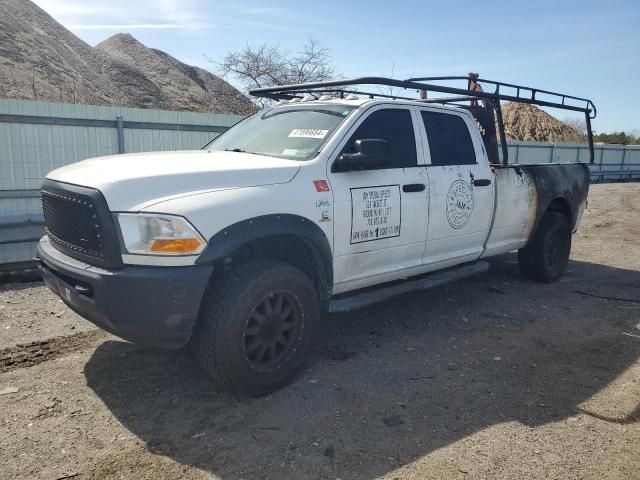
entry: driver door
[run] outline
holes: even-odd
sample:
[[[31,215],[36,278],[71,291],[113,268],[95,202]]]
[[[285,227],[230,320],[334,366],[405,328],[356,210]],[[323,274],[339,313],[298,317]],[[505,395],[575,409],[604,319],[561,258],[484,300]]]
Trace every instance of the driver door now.
[[[328,176],[334,198],[334,293],[368,286],[401,277],[409,270],[420,265],[426,239],[428,214],[428,180],[422,160],[422,144],[415,141],[419,137],[416,113],[412,107],[377,105],[366,111],[354,124],[336,150],[336,154],[328,166]],[[390,164],[353,171],[339,171],[336,167],[336,160],[340,154],[354,152],[356,139],[381,139],[386,141],[390,160]]]

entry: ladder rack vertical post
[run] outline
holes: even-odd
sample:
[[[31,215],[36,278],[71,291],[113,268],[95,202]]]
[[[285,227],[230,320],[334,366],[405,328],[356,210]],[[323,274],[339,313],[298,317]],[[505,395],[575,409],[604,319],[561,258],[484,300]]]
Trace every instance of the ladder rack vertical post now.
[[[501,107],[499,99],[493,101],[495,115],[498,123],[503,160],[503,165],[508,165],[509,161],[508,156],[508,148],[507,144]]]
[[[590,111],[585,111],[585,119],[587,130],[588,141],[589,145],[590,159],[590,164],[594,164],[595,160],[594,144],[593,139],[593,134],[592,130],[591,123]]]

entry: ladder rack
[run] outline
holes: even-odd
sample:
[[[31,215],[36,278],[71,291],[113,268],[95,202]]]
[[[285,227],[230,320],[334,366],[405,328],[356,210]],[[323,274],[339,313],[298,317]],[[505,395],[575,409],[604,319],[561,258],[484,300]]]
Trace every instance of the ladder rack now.
[[[250,95],[277,100],[290,100],[308,95],[316,98],[321,95],[327,94],[336,95],[342,98],[349,93],[374,98],[396,99],[430,103],[450,104],[459,107],[458,103],[468,101],[475,102],[482,101],[485,108],[492,111],[497,121],[503,156],[503,163],[508,165],[508,152],[500,102],[504,101],[520,103],[584,113],[590,153],[590,163],[594,163],[594,151],[591,121],[597,114],[597,109],[590,99],[519,85],[480,78],[476,73],[466,76],[416,77],[404,80],[382,77],[366,77],[257,88],[249,91]],[[423,98],[395,95],[391,93],[380,93],[360,90],[359,86],[384,86],[419,92]],[[426,92],[435,92],[454,95],[450,97],[428,99]],[[491,86],[494,91],[471,90],[473,83]],[[466,87],[444,85],[440,82],[462,82],[467,82]]]

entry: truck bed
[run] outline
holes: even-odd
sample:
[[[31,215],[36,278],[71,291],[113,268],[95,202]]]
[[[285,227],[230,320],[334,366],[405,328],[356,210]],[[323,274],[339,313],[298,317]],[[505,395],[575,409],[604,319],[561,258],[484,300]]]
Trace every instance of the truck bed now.
[[[535,230],[543,215],[550,207],[568,215],[571,219],[572,230],[574,230],[585,207],[589,188],[589,170],[586,164],[543,164],[523,165],[514,164],[510,165],[494,165],[496,187],[493,223],[483,257],[491,256],[507,248],[514,250],[523,247]]]

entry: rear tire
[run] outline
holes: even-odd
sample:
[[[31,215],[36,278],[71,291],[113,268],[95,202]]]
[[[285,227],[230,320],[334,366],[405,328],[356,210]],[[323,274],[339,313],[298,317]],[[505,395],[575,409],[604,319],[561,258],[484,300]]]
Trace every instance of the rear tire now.
[[[542,219],[534,235],[527,245],[518,251],[518,263],[521,274],[528,279],[549,283],[556,281],[564,272],[568,263],[571,247],[571,231],[569,219],[566,215],[556,212],[547,212]]]
[[[201,366],[213,379],[217,385],[234,392],[257,396],[268,394],[281,388],[291,381],[303,365],[313,336],[319,323],[319,307],[317,294],[313,282],[300,270],[287,264],[270,260],[255,260],[239,265],[212,283],[205,293],[195,340],[196,353]]]

